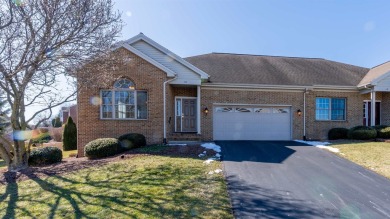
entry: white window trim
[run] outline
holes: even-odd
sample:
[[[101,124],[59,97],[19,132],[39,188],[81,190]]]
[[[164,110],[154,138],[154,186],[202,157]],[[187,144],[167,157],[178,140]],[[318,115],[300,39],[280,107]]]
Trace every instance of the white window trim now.
[[[315,121],[331,121],[340,122],[347,121],[347,98],[343,97],[316,97],[315,100]],[[332,115],[331,116],[332,110],[332,104],[331,100],[333,99],[343,99],[345,100],[344,105],[345,103],[344,112],[344,117],[346,117],[342,120],[333,120],[331,119]],[[321,119],[317,119],[317,107],[316,102],[317,104],[317,98],[329,99],[329,119],[327,120]]]
[[[100,119],[103,120],[148,120],[149,117],[148,112],[148,105],[147,108],[147,112],[146,119],[140,119],[136,118],[137,114],[137,92],[140,91],[148,93],[146,90],[140,90],[122,89],[102,89],[104,90],[100,90],[100,98],[102,98],[102,92],[106,91],[110,91],[112,94],[112,104],[111,102],[112,110],[112,118],[104,118],[103,115],[103,104],[100,104]],[[134,118],[115,118],[115,91],[133,91],[134,93]],[[148,104],[148,94],[147,97],[146,101]]]

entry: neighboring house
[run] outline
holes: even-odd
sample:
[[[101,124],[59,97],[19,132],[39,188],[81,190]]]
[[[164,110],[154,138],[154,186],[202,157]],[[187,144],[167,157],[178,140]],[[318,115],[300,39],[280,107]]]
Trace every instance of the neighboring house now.
[[[108,137],[117,137],[122,134],[133,132],[144,134],[149,144],[173,140],[275,140],[308,139],[326,139],[328,130],[335,127],[350,127],[360,125],[390,124],[390,62],[370,69],[322,59],[215,53],[196,56],[183,59],[141,33],[130,39],[119,44],[115,51],[121,51],[129,62],[115,69],[111,87],[93,88],[85,88],[78,95],[78,142],[79,155],[83,156],[83,148],[86,143],[97,138]],[[90,104],[90,97],[101,96],[101,105]]]
[[[69,116],[71,116],[75,124],[77,124],[78,117],[77,110],[77,105],[74,105],[70,106],[62,107],[60,111],[60,117],[62,124],[64,124],[66,123]]]

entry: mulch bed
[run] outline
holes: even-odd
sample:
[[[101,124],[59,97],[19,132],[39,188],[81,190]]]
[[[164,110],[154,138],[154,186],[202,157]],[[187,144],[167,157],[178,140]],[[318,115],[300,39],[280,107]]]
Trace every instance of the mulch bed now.
[[[9,183],[19,182],[25,180],[35,178],[39,178],[56,175],[60,175],[68,173],[86,168],[103,165],[112,162],[118,161],[124,159],[130,159],[139,156],[158,155],[176,157],[198,157],[198,154],[202,153],[203,151],[207,151],[207,154],[214,154],[213,150],[209,150],[204,148],[199,145],[192,145],[190,146],[171,146],[159,152],[142,153],[137,150],[133,150],[120,154],[110,157],[99,159],[94,160],[90,160],[84,157],[82,158],[76,158],[72,157],[64,159],[61,163],[52,164],[52,165],[28,167],[28,168],[18,172],[7,172],[6,168],[0,170],[0,185],[5,185]]]

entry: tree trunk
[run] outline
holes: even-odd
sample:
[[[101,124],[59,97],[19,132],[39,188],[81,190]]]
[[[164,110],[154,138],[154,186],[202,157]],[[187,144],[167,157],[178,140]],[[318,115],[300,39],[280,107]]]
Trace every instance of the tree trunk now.
[[[11,161],[8,165],[8,171],[13,172],[15,172],[28,168],[28,153],[26,150],[24,141],[14,141],[14,147],[15,153],[12,160]]]

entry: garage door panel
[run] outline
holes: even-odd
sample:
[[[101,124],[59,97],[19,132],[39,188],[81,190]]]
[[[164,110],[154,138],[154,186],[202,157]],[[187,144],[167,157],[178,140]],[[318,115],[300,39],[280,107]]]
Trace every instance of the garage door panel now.
[[[289,108],[282,108],[282,109],[275,107],[261,108],[265,113],[260,113],[255,111],[260,108],[250,108],[250,112],[244,112],[238,111],[234,108],[226,106],[225,109],[234,109],[227,112],[218,112],[218,110],[214,111],[213,127],[214,137],[215,140],[291,140],[291,116]],[[240,108],[241,111],[246,109]]]

